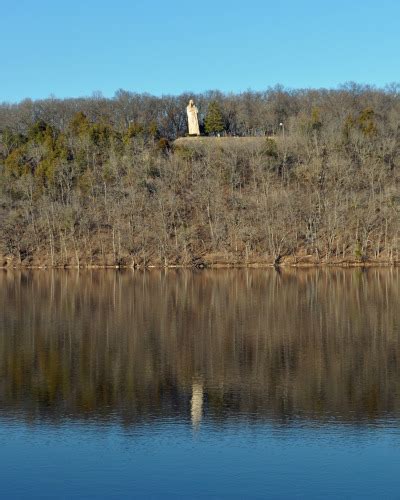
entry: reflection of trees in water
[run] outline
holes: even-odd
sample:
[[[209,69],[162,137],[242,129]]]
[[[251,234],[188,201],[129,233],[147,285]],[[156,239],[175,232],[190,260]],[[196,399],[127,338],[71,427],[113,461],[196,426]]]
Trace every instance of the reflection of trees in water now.
[[[63,416],[109,418],[116,415],[128,423],[163,416],[185,415],[199,421],[201,415],[221,419],[240,414],[244,418],[289,418],[296,415],[314,419],[330,417],[347,420],[375,419],[388,412],[396,415],[399,410],[400,351],[399,334],[400,314],[398,303],[400,282],[398,270],[371,269],[366,272],[349,270],[284,271],[281,275],[269,270],[249,270],[189,272],[139,272],[89,271],[4,272],[0,274],[0,395],[3,413],[20,410],[26,418]]]

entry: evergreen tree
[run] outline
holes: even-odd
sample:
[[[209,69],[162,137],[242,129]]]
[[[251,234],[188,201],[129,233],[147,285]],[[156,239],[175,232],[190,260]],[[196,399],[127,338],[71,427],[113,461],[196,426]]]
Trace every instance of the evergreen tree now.
[[[211,101],[208,107],[207,114],[205,118],[205,129],[206,133],[210,134],[216,134],[221,132],[225,129],[221,110],[219,105],[217,101]]]

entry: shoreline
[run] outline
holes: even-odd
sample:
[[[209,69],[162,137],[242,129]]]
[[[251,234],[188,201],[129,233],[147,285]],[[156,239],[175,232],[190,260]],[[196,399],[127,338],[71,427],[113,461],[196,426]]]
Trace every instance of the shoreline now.
[[[195,270],[241,269],[301,269],[324,268],[343,268],[347,269],[354,268],[395,268],[400,266],[400,261],[371,261],[362,262],[353,261],[327,262],[283,262],[278,265],[277,264],[261,262],[243,263],[231,263],[227,262],[223,263],[203,263],[195,265],[176,264],[164,265],[158,265],[156,264],[143,266],[139,265],[129,265],[123,264],[119,265],[111,264],[91,264],[73,265],[69,264],[61,265],[53,265],[41,264],[35,265],[13,264],[0,266],[0,270],[99,270],[116,269],[125,270],[129,269],[134,270],[163,270],[172,269]]]

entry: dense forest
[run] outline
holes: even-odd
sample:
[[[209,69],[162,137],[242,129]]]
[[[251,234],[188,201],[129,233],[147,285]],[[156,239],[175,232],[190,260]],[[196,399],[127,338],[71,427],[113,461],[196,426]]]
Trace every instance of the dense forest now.
[[[96,94],[89,98],[32,100],[0,105],[0,265],[86,266],[93,265],[145,266],[236,264],[378,262],[393,263],[399,260],[400,200],[400,86],[393,85],[384,89],[349,84],[334,90],[288,90],[278,86],[264,91],[229,94],[213,91],[202,94],[158,97],[119,90],[112,99]],[[186,134],[186,104],[191,97],[198,107],[202,134],[236,137],[230,141],[215,137],[186,145],[173,142]],[[240,137],[254,138],[245,142]]]

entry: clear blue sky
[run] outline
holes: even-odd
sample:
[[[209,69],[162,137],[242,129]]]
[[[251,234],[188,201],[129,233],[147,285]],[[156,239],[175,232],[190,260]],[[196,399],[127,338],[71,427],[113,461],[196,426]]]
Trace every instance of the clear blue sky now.
[[[135,0],[20,0],[16,1],[0,0],[1,16],[0,45],[0,101],[17,101],[26,97],[43,98],[53,94],[58,97],[91,95],[93,91],[100,91],[106,96],[112,96],[118,88],[159,95],[213,89],[226,91],[257,90],[280,83],[290,88],[309,87],[334,87],[349,80],[381,86],[400,81],[400,0],[241,0],[187,0],[183,1]]]

